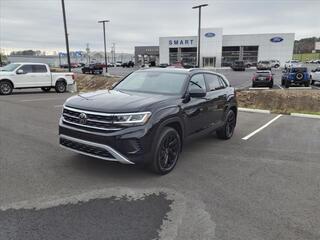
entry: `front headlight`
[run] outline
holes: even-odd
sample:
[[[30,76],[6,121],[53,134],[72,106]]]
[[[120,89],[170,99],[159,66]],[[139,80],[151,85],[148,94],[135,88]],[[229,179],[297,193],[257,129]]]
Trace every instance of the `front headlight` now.
[[[142,125],[146,123],[150,117],[151,116],[151,112],[141,112],[139,113],[131,113],[125,114],[127,113],[116,114],[114,115],[114,119],[113,123],[115,124],[128,125]]]

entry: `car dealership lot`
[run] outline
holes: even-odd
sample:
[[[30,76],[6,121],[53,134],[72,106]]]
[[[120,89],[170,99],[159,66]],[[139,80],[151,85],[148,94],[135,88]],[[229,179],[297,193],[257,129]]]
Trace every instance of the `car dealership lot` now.
[[[0,194],[0,226],[0,239],[42,239],[50,235],[52,239],[101,239],[109,239],[148,239],[175,235],[180,239],[320,239],[320,190],[319,186],[320,154],[320,127],[319,120],[269,114],[248,113],[240,112],[234,137],[228,141],[222,141],[213,136],[202,137],[186,144],[177,166],[170,174],[160,177],[138,167],[117,164],[79,155],[60,148],[58,144],[58,122],[63,102],[72,94],[41,93],[34,90],[20,91],[10,96],[0,96]],[[255,134],[251,134],[272,120],[271,124]]]

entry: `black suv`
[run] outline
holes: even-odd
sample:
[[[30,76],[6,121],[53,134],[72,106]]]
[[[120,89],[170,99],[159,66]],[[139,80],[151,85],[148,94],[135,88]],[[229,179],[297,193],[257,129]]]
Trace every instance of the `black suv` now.
[[[230,86],[228,81],[223,75],[199,69],[168,69],[155,68],[135,71],[114,86],[112,90],[104,90],[83,94],[69,98],[65,103],[59,125],[60,145],[73,151],[101,159],[115,161],[128,164],[148,164],[156,173],[165,174],[169,172],[175,167],[184,142],[190,137],[204,133],[209,133],[216,131],[218,137],[222,139],[228,139],[232,137],[237,122],[237,106],[235,89]]]

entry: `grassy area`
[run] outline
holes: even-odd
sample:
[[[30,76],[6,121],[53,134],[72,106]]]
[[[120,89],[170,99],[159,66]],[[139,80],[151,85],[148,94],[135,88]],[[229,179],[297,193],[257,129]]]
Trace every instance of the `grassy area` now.
[[[298,60],[303,62],[307,61],[312,60],[320,59],[320,53],[304,53],[300,54],[294,54],[293,57],[294,60]]]

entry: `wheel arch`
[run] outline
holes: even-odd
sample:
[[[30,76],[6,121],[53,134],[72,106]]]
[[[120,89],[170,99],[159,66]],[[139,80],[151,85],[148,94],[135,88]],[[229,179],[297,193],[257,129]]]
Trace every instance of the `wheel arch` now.
[[[12,80],[5,78],[4,79],[0,79],[0,82],[6,81],[10,83],[14,89],[14,87],[15,87],[13,82],[12,81]]]

